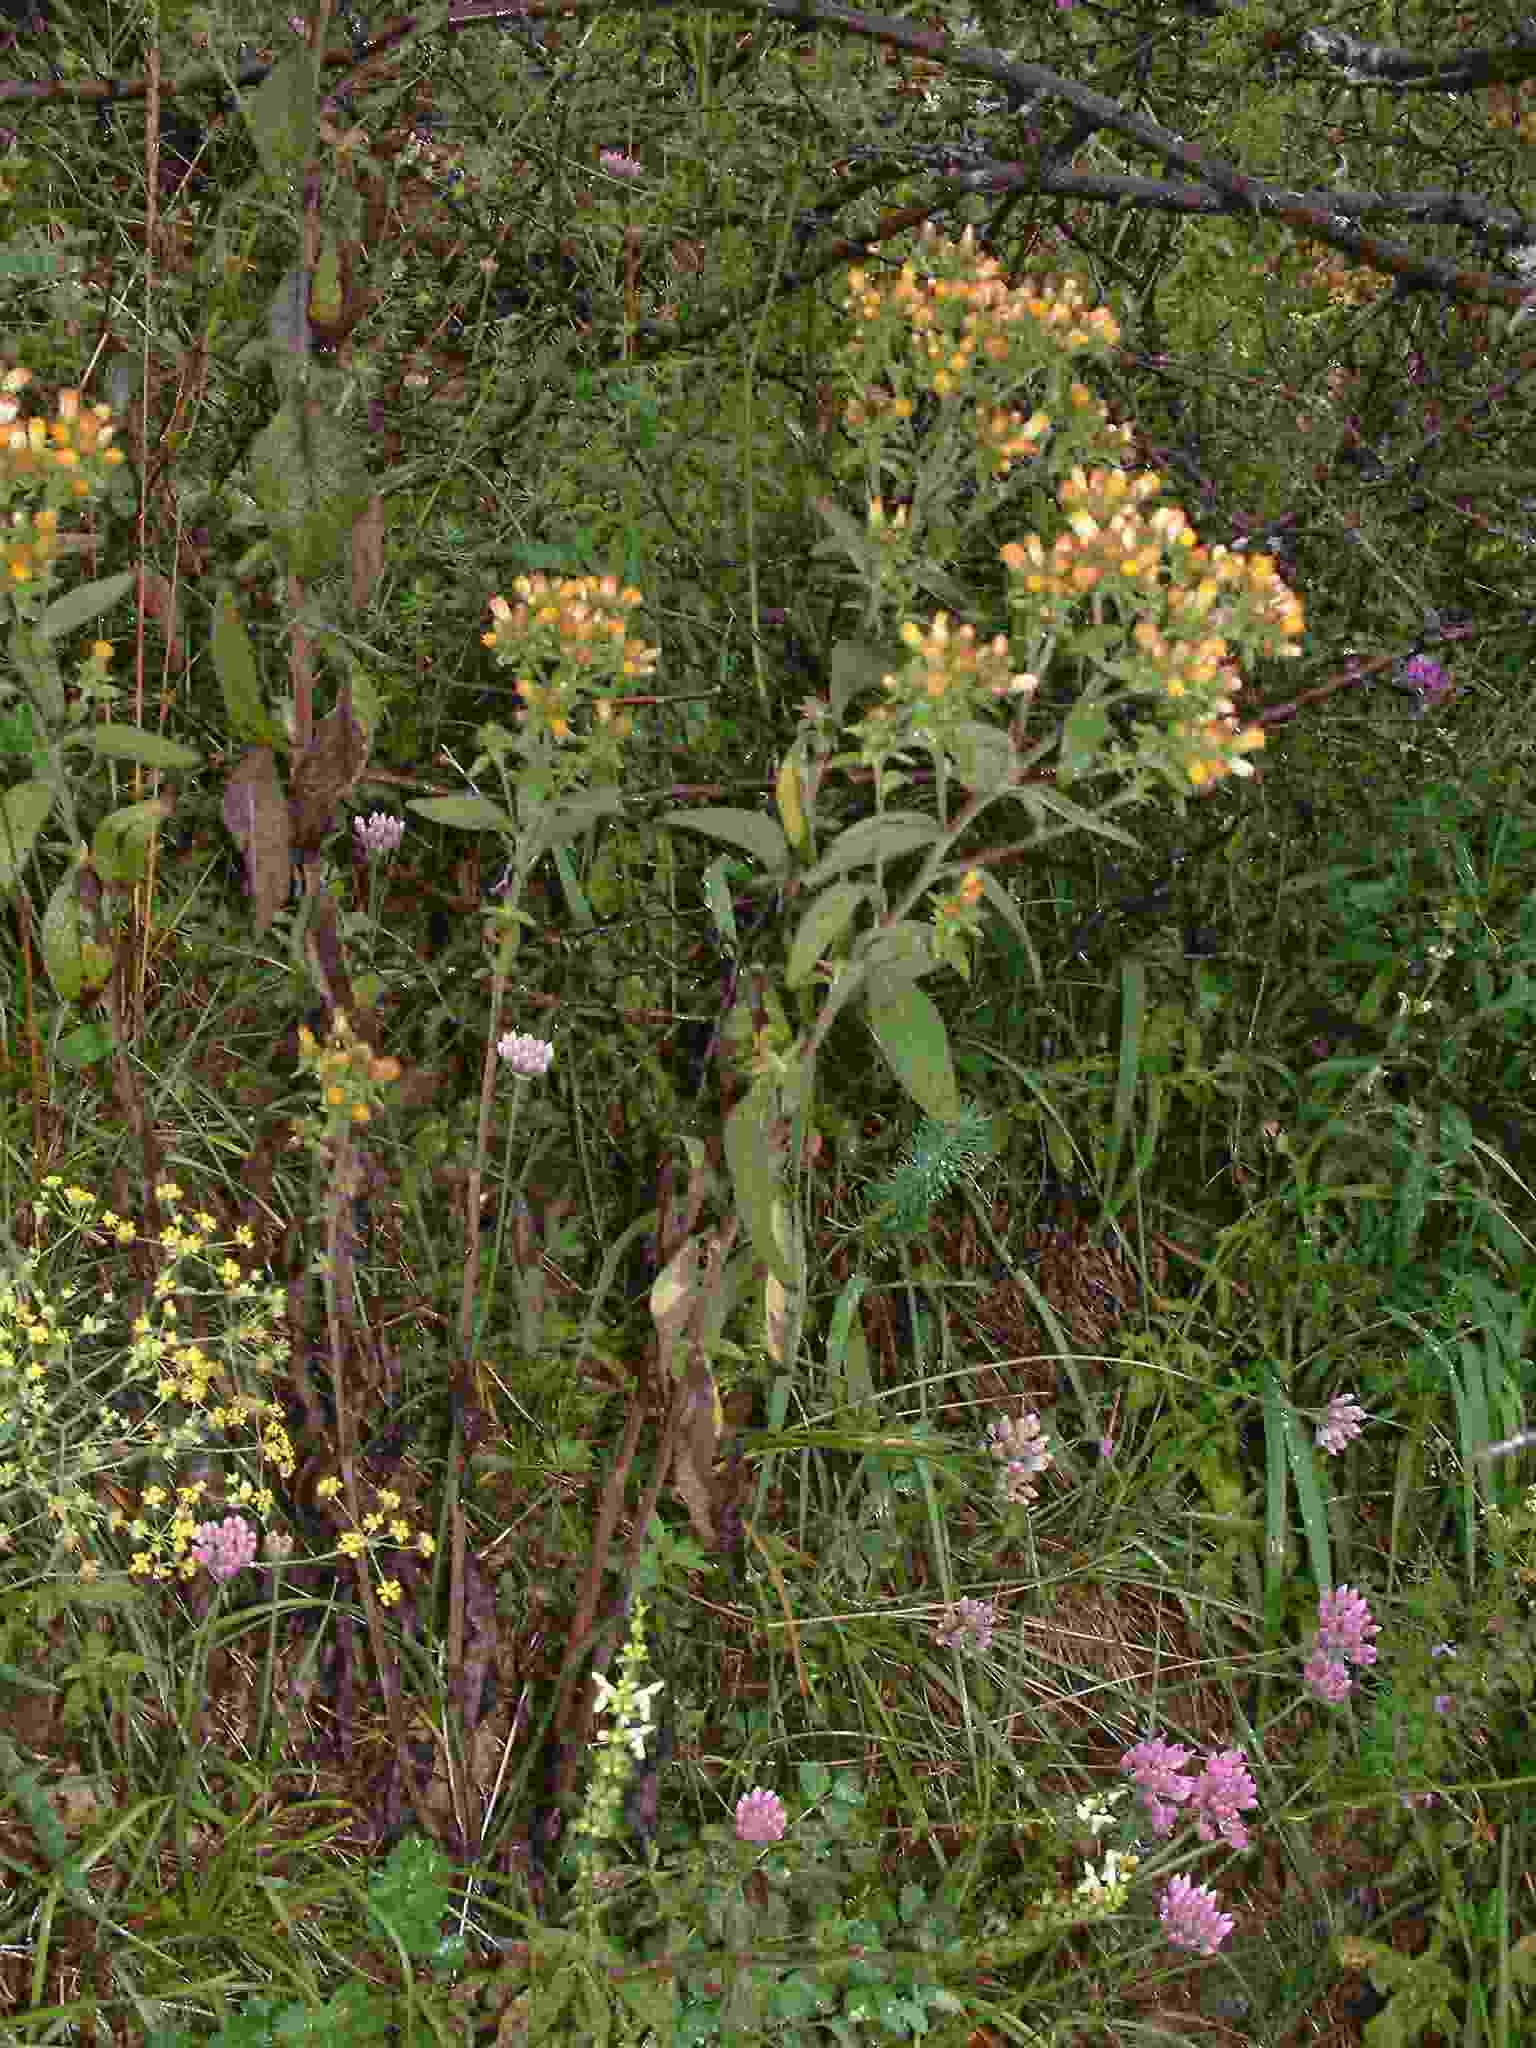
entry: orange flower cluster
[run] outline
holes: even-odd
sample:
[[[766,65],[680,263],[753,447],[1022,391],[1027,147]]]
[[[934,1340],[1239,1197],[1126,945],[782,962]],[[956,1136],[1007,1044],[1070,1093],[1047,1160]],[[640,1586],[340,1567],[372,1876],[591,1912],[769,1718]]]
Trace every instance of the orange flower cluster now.
[[[890,320],[905,328],[934,395],[945,398],[959,389],[978,353],[994,364],[1004,363],[1014,351],[1024,322],[1047,332],[1061,355],[1115,346],[1121,331],[1107,307],[1088,309],[1082,285],[1074,278],[1029,279],[1010,286],[995,259],[980,255],[969,227],[959,243],[940,243],[936,256],[963,269],[960,276],[920,275],[911,261],[886,285],[861,268],[850,269],[845,304],[855,318],[871,326]],[[998,409],[979,416],[977,440],[990,450],[995,474],[1005,475],[1016,460],[1033,458],[1053,423],[1048,413],[1039,407],[1027,417],[1020,411]],[[846,423],[855,430],[889,406],[903,419],[912,415],[911,400],[870,394],[846,405]],[[1074,385],[1071,396],[1075,405],[1097,404],[1084,386]]]
[[[494,627],[481,637],[503,666],[542,659],[557,666],[554,680],[545,684],[519,674],[515,684],[523,699],[523,717],[541,719],[557,740],[569,738],[579,672],[590,668],[615,680],[650,676],[658,663],[660,650],[628,635],[625,613],[643,602],[639,589],[620,586],[614,576],[569,578],[556,582],[537,574],[517,577],[512,588],[521,601],[514,607],[500,594],[489,601]],[[598,722],[624,738],[631,721],[615,715],[612,705],[600,701],[594,709]]]
[[[112,467],[124,462],[122,451],[111,445],[115,435],[110,407],[103,404],[82,408],[78,390],[64,389],[58,395],[58,412],[52,419],[33,418],[21,423],[15,394],[31,383],[31,372],[18,365],[0,377],[0,484],[25,478],[79,470],[95,461]],[[88,496],[92,486],[88,476],[77,474],[71,478],[71,490],[76,497]]]
[[[1301,600],[1281,579],[1270,556],[1202,546],[1182,510],[1174,504],[1143,510],[1164,489],[1155,473],[1075,468],[1057,491],[1068,525],[1049,551],[1034,532],[1003,547],[1000,557],[1048,621],[1058,598],[1069,602],[1090,591],[1124,593],[1144,612],[1132,629],[1132,641],[1151,668],[1162,695],[1175,702],[1188,699],[1192,716],[1169,727],[1191,781],[1198,787],[1230,773],[1252,772],[1242,757],[1263,745],[1262,729],[1238,725],[1232,696],[1241,686],[1225,634],[1256,619],[1268,630],[1257,651],[1280,658],[1296,657],[1305,622]],[[1161,608],[1161,619],[1145,615],[1149,599]]]

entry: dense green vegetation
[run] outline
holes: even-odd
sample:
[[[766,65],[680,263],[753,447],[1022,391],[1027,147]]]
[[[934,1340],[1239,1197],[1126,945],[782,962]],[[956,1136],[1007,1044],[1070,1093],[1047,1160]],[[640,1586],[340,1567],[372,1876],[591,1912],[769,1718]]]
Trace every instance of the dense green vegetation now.
[[[910,17],[595,7],[499,20],[55,3],[6,8],[0,392],[6,662],[0,674],[0,1253],[0,2009],[5,2040],[215,2048],[329,2042],[694,2044],[1519,2043],[1536,1981],[1530,1771],[1536,958],[1528,267],[1535,59],[1511,3],[1344,7],[1325,26],[1281,3],[952,8]]]

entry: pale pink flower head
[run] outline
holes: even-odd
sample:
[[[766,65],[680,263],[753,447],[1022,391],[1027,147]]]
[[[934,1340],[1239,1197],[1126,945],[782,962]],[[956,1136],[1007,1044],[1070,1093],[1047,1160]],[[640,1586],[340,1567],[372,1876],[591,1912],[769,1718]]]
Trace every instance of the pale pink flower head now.
[[[217,1582],[227,1582],[255,1561],[257,1541],[255,1528],[242,1517],[230,1514],[222,1523],[206,1522],[193,1531],[192,1555]]]
[[[600,152],[599,160],[601,168],[611,176],[634,180],[643,175],[643,163],[616,149],[605,149]]]
[[[1316,1442],[1329,1457],[1335,1455],[1360,1435],[1366,1413],[1349,1394],[1340,1394],[1332,1398],[1323,1412],[1316,1431]]]
[[[738,1840],[762,1845],[783,1839],[787,1825],[787,1813],[783,1803],[776,1795],[761,1788],[755,1788],[738,1801],[735,1811],[735,1829]]]
[[[1352,1664],[1368,1666],[1377,1662],[1377,1649],[1370,1639],[1380,1632],[1380,1625],[1372,1618],[1367,1600],[1352,1587],[1344,1585],[1320,1597],[1318,1623],[1318,1648],[1328,1655],[1339,1657]]]
[[[553,1060],[554,1048],[552,1043],[528,1034],[507,1033],[497,1043],[498,1056],[518,1075],[525,1077],[540,1077],[547,1073]]]
[[[964,1597],[945,1611],[936,1630],[936,1640],[942,1647],[973,1651],[978,1654],[984,1653],[991,1644],[996,1621],[996,1610],[992,1603]]]
[[[376,811],[365,818],[360,816],[353,819],[353,832],[360,851],[370,860],[393,854],[399,848],[405,828],[403,820],[385,813]]]
[[[1190,1811],[1196,1818],[1199,1837],[1208,1843],[1221,1838],[1235,1849],[1245,1849],[1250,1841],[1248,1831],[1238,1815],[1257,1805],[1257,1789],[1241,1751],[1232,1749],[1211,1754],[1190,1795]]]
[[[1134,1780],[1138,1794],[1155,1833],[1165,1835],[1171,1832],[1178,1817],[1176,1809],[1190,1799],[1195,1789],[1195,1780],[1180,1774],[1192,1759],[1192,1752],[1184,1747],[1153,1738],[1139,1743],[1126,1751],[1120,1761],[1120,1769]]]
[[[1213,1954],[1234,1929],[1234,1917],[1220,1911],[1219,1896],[1209,1887],[1195,1885],[1184,1875],[1173,1877],[1163,1893],[1159,1908],[1159,1918],[1169,1942],[1175,1946],[1203,1954]]]

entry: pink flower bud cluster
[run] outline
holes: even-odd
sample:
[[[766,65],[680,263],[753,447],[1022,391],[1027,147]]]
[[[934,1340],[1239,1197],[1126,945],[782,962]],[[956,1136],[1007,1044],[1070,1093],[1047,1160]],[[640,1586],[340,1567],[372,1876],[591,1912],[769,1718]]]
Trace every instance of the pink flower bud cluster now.
[[[1171,1834],[1182,1807],[1196,1820],[1199,1837],[1208,1843],[1220,1838],[1236,1849],[1247,1848],[1250,1836],[1239,1815],[1257,1805],[1257,1788],[1239,1749],[1211,1752],[1197,1778],[1185,1774],[1185,1767],[1194,1759],[1192,1750],[1154,1738],[1135,1745],[1121,1757],[1120,1769],[1133,1779],[1155,1834]]]

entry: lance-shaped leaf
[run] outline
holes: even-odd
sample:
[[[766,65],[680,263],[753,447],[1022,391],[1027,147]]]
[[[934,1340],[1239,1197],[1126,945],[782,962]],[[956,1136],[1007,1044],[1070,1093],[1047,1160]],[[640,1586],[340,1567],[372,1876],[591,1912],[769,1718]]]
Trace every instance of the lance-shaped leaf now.
[[[110,883],[129,885],[143,880],[148,872],[150,850],[159,827],[171,814],[172,806],[166,799],[154,798],[112,812],[98,823],[92,840],[92,859],[102,878]]]
[[[813,888],[852,867],[873,864],[876,860],[889,861],[929,847],[940,837],[940,828],[934,819],[918,813],[888,812],[856,821],[835,838],[817,863],[804,875],[802,887]]]
[[[870,892],[866,886],[841,882],[825,890],[815,898],[801,920],[794,939],[785,972],[785,985],[793,990],[809,980],[818,963],[837,943]]]
[[[251,447],[250,486],[293,573],[305,579],[319,578],[335,568],[348,551],[353,527],[372,496],[371,480],[361,445],[318,397],[294,389]]]
[[[831,652],[829,668],[829,694],[834,721],[841,726],[851,704],[858,696],[881,691],[883,676],[893,668],[892,658],[874,646],[861,642],[846,641],[835,644]]]
[[[211,637],[212,656],[231,732],[241,741],[271,747],[281,743],[284,735],[265,705],[254,651],[231,590],[225,590],[215,604]]]
[[[83,736],[98,757],[132,761],[147,767],[163,770],[187,769],[197,766],[202,758],[198,750],[168,739],[158,733],[118,723],[108,723],[88,727]]]
[[[262,167],[275,189],[281,190],[302,171],[315,146],[317,91],[315,56],[306,47],[292,51],[273,66],[254,90],[243,97],[243,111]]]
[[[55,793],[51,784],[38,780],[28,780],[17,784],[0,796],[0,889],[8,890],[14,886],[43,824],[53,808]]]
[[[516,834],[516,821],[504,807],[478,795],[408,800],[406,808],[432,822],[463,830],[493,830],[509,834]]]
[[[223,820],[243,853],[257,932],[265,931],[288,897],[292,856],[288,804],[278,778],[274,756],[268,747],[249,750],[230,777],[223,798]]]
[[[959,1117],[961,1106],[944,1020],[930,997],[909,980],[882,976],[872,978],[865,1007],[871,1032],[900,1084],[923,1110],[936,1120],[953,1121]]]
[[[722,1139],[738,1210],[745,1223],[755,1253],[786,1287],[794,1284],[794,1275],[776,1237],[772,1220],[782,1174],[783,1148],[777,1129],[776,1091],[772,1083],[761,1081],[741,1100],[726,1122]]]
[[[72,632],[96,619],[127,595],[135,580],[134,572],[128,571],[78,586],[53,601],[43,613],[38,625],[38,631],[44,639],[51,640]]]
[[[101,882],[83,856],[56,886],[45,909],[41,925],[41,948],[50,979],[58,995],[66,1001],[88,999],[101,991],[112,972],[114,956],[100,917]]]
[[[317,723],[311,741],[297,756],[292,765],[291,828],[295,855],[304,859],[315,855],[334,825],[341,800],[351,791],[367,763],[368,747],[363,727],[352,712],[349,684],[343,683],[335,706]]]
[[[738,847],[756,859],[772,873],[783,873],[790,867],[790,847],[778,822],[761,813],[735,808],[702,807],[665,813],[660,822],[671,827],[691,830]]]
[[[792,749],[781,762],[776,782],[776,802],[781,823],[789,844],[804,858],[810,848],[810,830],[805,810],[803,782],[796,753]]]

